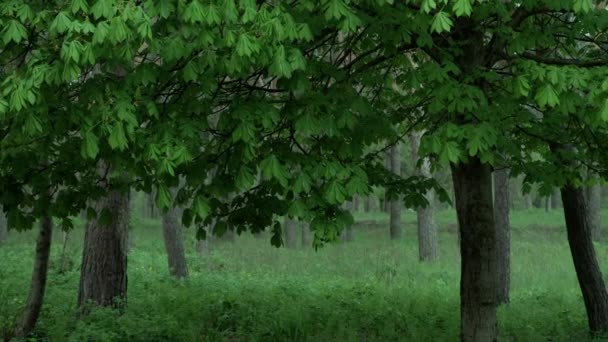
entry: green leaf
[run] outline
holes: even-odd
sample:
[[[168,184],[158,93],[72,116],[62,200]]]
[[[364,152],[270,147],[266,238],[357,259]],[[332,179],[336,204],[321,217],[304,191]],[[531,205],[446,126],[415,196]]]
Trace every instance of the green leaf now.
[[[281,77],[290,78],[292,74],[292,70],[291,65],[287,60],[284,46],[280,45],[274,52],[273,62],[269,68],[269,72],[274,75]]]
[[[586,13],[590,11],[593,7],[593,3],[592,0],[574,0],[573,8],[575,12],[581,12]]]
[[[535,99],[539,106],[544,107],[548,105],[549,107],[553,107],[559,104],[560,102],[559,98],[554,88],[549,84],[547,84],[539,90],[535,95]]]
[[[205,10],[202,4],[198,0],[194,0],[187,6],[185,11],[183,15],[184,21],[192,23],[199,23],[205,21]]]
[[[75,14],[80,11],[84,12],[82,13],[87,13],[88,11],[88,5],[86,0],[72,0],[70,8],[72,13]]]
[[[99,139],[92,132],[88,131],[84,134],[83,143],[81,149],[81,155],[86,158],[95,159],[99,151],[98,143]]]
[[[205,219],[209,214],[211,210],[208,201],[203,197],[199,195],[194,199],[192,207],[194,214],[195,214],[201,219]]]
[[[421,8],[423,12],[428,14],[429,13],[438,6],[437,5],[435,1],[436,0],[423,0],[422,3]]]
[[[238,189],[243,190],[249,189],[255,182],[255,178],[253,173],[250,169],[250,168],[244,166],[240,168],[235,181],[235,185],[236,185]]]
[[[19,21],[15,20],[9,20],[2,33],[3,35],[3,41],[5,45],[12,41],[18,43],[27,38],[27,32],[25,27]]]
[[[324,194],[324,198],[331,204],[342,204],[345,200],[345,189],[341,184],[336,181],[331,181],[326,187]]]
[[[471,15],[472,9],[471,0],[456,0],[453,6],[453,10],[457,17],[464,16],[469,16]]]
[[[54,31],[61,34],[62,33],[66,32],[70,29],[72,25],[72,21],[71,20],[65,12],[59,12],[55,18],[51,23],[50,28],[49,26],[50,31]]]
[[[528,81],[526,76],[522,75],[521,75],[519,76],[518,76],[513,79],[514,85],[514,91],[516,95],[526,97],[529,95],[530,87],[530,85]]]
[[[110,146],[113,150],[117,149],[122,151],[127,148],[128,144],[123,125],[122,123],[116,123],[115,125],[111,126],[110,130],[110,134],[108,138],[108,142]]]
[[[236,44],[236,51],[239,56],[246,56],[248,57],[255,53],[259,52],[260,47],[250,35],[246,33],[240,34]]]
[[[156,194],[156,203],[158,207],[162,210],[168,209],[171,206],[172,198],[171,194],[169,190],[165,185],[161,184],[158,188]]]
[[[438,33],[450,31],[451,27],[453,24],[452,20],[450,18],[448,13],[442,11],[438,11],[434,16],[431,23],[431,32],[435,32]]]
[[[310,178],[307,173],[303,172],[300,172],[298,177],[296,179],[293,187],[293,191],[296,193],[306,193],[310,192],[312,183]]]
[[[284,167],[281,164],[275,155],[271,154],[259,164],[265,177],[269,179],[272,178],[276,179],[283,187],[287,187],[287,182],[288,174]]]
[[[102,17],[109,19],[113,17],[115,13],[116,9],[114,6],[114,0],[98,0],[91,9],[91,13],[92,13],[94,18],[97,20]]]

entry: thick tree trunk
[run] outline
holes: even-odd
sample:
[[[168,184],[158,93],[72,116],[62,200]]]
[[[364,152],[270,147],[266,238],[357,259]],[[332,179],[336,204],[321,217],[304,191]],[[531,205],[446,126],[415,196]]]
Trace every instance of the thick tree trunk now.
[[[401,239],[402,235],[401,218],[401,202],[399,198],[395,198],[390,200],[390,238],[393,240],[397,240]],[[401,175],[401,158],[399,142],[390,148],[390,168],[391,172],[399,176]]]
[[[288,248],[293,249],[297,248],[297,221],[296,221],[292,219],[286,218],[285,217],[283,229],[284,227],[285,247]]]
[[[511,239],[509,214],[510,208],[509,204],[510,200],[509,185],[509,169],[502,169],[494,172],[494,209],[496,229],[496,233],[498,260],[498,280],[497,297],[498,303],[508,303],[510,290],[510,274],[511,270],[510,263],[510,239]]]
[[[431,190],[424,195],[429,204],[426,208],[417,208],[417,228],[419,255],[419,261],[433,261],[437,260],[439,252],[437,230],[434,217],[434,192]],[[418,153],[422,132],[415,132],[411,134],[412,161],[416,166],[418,162]],[[416,173],[427,178],[431,178],[430,165],[428,158],[424,158],[421,163],[420,167],[417,167]]]
[[[608,295],[598,263],[591,237],[591,228],[588,221],[586,203],[583,189],[577,188],[570,184],[568,184],[561,189],[561,193],[566,224],[568,240],[577,276],[582,293],[587,313],[589,327],[592,332],[608,332]]]
[[[51,217],[46,216],[41,218],[40,224],[40,228],[36,246],[34,265],[32,276],[31,284],[28,297],[24,310],[15,328],[15,337],[25,337],[33,331],[39,316],[43,303],[47,277],[50,251],[51,247],[53,223]]]
[[[497,300],[496,296],[497,274],[497,268],[496,233],[493,210],[492,187],[492,174],[491,167],[486,164],[482,164],[478,158],[471,158],[465,163],[452,166],[452,175],[453,179],[459,228],[461,235],[461,282],[460,287],[461,309],[461,341],[468,341],[490,342],[497,340]]]
[[[587,206],[588,220],[593,240],[598,242],[601,238],[601,184],[594,184],[587,188]],[[589,177],[591,178],[596,177],[590,172]]]
[[[162,221],[164,242],[166,248],[169,271],[170,275],[178,279],[187,278],[188,276],[188,270],[183,243],[182,230],[178,218],[178,208],[172,208],[163,214]]]
[[[79,307],[86,313],[86,304],[91,303],[102,306],[120,307],[126,302],[127,290],[127,252],[129,213],[129,192],[123,193],[116,191],[111,191],[103,198],[99,199],[95,205],[96,212],[100,215],[104,209],[111,214],[112,221],[106,226],[97,220],[93,220],[88,223],[86,228],[83,253],[78,300]]]

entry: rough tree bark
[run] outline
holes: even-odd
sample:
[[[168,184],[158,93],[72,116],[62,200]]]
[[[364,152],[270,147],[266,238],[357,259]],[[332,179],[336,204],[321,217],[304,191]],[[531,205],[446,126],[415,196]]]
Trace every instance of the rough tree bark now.
[[[284,244],[286,248],[293,249],[297,248],[297,221],[293,220],[294,219],[285,218],[283,228],[284,238],[285,236]]]
[[[582,293],[587,313],[589,327],[592,332],[608,332],[608,294],[597,259],[591,237],[591,229],[587,215],[586,201],[583,188],[575,188],[572,184],[568,184],[561,189],[562,202],[566,223],[568,240],[573,261]]]
[[[49,258],[51,246],[53,225],[52,218],[48,216],[42,216],[40,223],[40,227],[36,245],[34,265],[29,293],[25,307],[21,315],[16,324],[14,333],[16,337],[25,337],[33,331],[39,316],[43,303],[46,285],[48,270]]]
[[[494,182],[494,213],[496,228],[496,233],[498,260],[498,278],[497,299],[500,304],[509,302],[511,270],[510,263],[510,243],[511,237],[509,216],[510,212],[509,199],[510,195],[509,190],[509,169],[501,169],[495,171],[493,176]]]
[[[434,217],[434,192],[431,190],[425,194],[425,198],[429,203],[427,207],[417,209],[417,228],[419,257],[419,261],[433,261],[437,260],[439,252],[437,229]],[[418,160],[418,153],[422,132],[415,132],[410,135],[411,143],[413,164],[417,166]],[[429,178],[431,178],[430,165],[428,158],[424,158],[420,166],[416,168],[416,174]]]
[[[460,247],[461,255],[461,280],[460,287],[461,309],[461,341],[471,341],[488,342],[497,340],[497,301],[496,294],[497,272],[496,231],[493,210],[492,187],[492,172],[490,166],[482,163],[478,158],[474,157],[463,163],[451,166],[455,193],[455,198],[459,228],[461,239]]]
[[[188,278],[188,269],[185,254],[182,233],[182,229],[178,218],[179,212],[179,208],[172,208],[162,215],[163,236],[167,254],[168,266],[170,275],[178,279]]]
[[[395,198],[390,200],[390,238],[393,240],[397,240],[401,239],[402,235],[401,218],[401,202],[399,198]],[[401,160],[400,145],[401,144],[397,143],[391,147],[390,152],[390,171],[395,174],[401,176]]]
[[[598,242],[601,238],[601,185],[599,183],[591,185],[587,189],[587,207],[588,219],[593,240]],[[596,177],[591,171],[589,174],[589,178],[593,178]]]
[[[95,219],[88,222],[85,233],[78,300],[78,304],[84,314],[86,311],[86,304],[90,302],[97,305],[104,306],[120,307],[126,302],[127,290],[127,253],[129,213],[129,193],[113,190],[95,203],[95,209],[100,217],[103,210],[109,211],[112,221],[107,226]]]

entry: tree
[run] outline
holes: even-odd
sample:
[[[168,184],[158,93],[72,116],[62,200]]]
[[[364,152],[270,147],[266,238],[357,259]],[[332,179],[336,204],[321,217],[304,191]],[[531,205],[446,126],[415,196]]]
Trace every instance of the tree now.
[[[394,196],[389,198],[390,208],[390,236],[391,240],[398,240],[402,238],[401,216],[402,204],[399,198],[398,194]],[[390,149],[389,159],[390,163],[390,171],[396,175],[401,176],[401,161],[400,144],[396,142]]]
[[[120,307],[124,305],[127,297],[127,267],[129,208],[129,189],[121,189],[110,181],[103,179],[104,186],[111,189],[109,193],[96,201],[94,208],[97,217],[87,223],[84,241],[78,297],[78,305],[84,313],[88,311],[87,305],[91,303],[102,306]],[[102,165],[102,174],[109,175],[110,166]]]
[[[599,183],[599,179],[590,172],[589,177],[593,183],[587,187],[586,192],[588,219],[590,227],[592,238],[595,241],[600,241],[602,233],[601,226],[601,184]]]
[[[510,246],[511,234],[510,221],[509,216],[510,212],[509,169],[503,168],[494,171],[493,177],[494,191],[494,212],[497,235],[496,237],[498,258],[498,283],[497,294],[499,303],[509,303],[511,270]]]
[[[177,279],[188,278],[188,269],[186,260],[181,227],[180,223],[178,220],[179,208],[169,208],[162,216],[162,225],[163,235],[167,256],[169,273]],[[172,195],[177,192],[172,191]]]
[[[284,224],[285,242],[285,247],[292,249],[298,248],[297,247],[297,221],[293,220],[294,219],[285,218]]]
[[[36,244],[34,264],[31,283],[28,297],[22,313],[15,326],[14,337],[25,337],[33,331],[39,316],[43,303],[45,293],[47,276],[51,246],[53,225],[52,218],[48,216],[43,216],[40,221],[40,228]]]
[[[433,261],[437,259],[439,252],[437,228],[435,223],[434,214],[434,195],[431,190],[424,195],[428,203],[426,207],[417,208],[417,225],[419,257],[420,261]],[[430,166],[430,162],[427,157],[419,161],[418,151],[420,144],[421,132],[414,132],[410,135],[412,154],[412,161],[418,175],[428,178],[431,178]]]
[[[591,227],[588,220],[586,202],[583,188],[576,187],[571,183],[567,183],[561,190],[563,206],[569,244],[574,264],[581,289],[587,313],[589,327],[592,332],[603,332],[608,331],[608,293],[599,266],[592,241],[591,231]]]

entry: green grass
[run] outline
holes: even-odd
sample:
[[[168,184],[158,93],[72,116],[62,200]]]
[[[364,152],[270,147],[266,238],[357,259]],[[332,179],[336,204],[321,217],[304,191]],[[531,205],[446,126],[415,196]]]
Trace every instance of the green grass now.
[[[459,259],[455,233],[447,230],[456,223],[453,211],[438,212],[437,221],[440,228],[441,260],[433,264],[418,263],[415,233],[415,213],[403,211],[404,239],[399,242],[389,241],[386,214],[357,214],[359,221],[377,220],[378,224],[355,228],[355,242],[330,245],[316,252],[309,247],[290,250],[272,248],[267,239],[256,239],[249,235],[239,237],[235,243],[219,243],[206,255],[195,253],[193,232],[186,230],[191,279],[182,283],[168,278],[164,249],[158,222],[149,220],[135,220],[129,263],[129,280],[128,307],[123,316],[109,310],[96,310],[84,320],[77,320],[75,314],[82,235],[81,228],[72,233],[68,249],[74,267],[62,276],[57,271],[61,235],[56,233],[45,305],[36,332],[36,340],[63,341],[439,341],[457,340],[459,327]],[[501,341],[579,341],[588,340],[584,308],[566,241],[561,211],[517,211],[513,215],[513,270],[511,303],[499,310]],[[0,248],[0,330],[9,326],[26,298],[32,264],[34,232],[12,233],[9,242]],[[604,244],[597,244],[601,265],[608,265],[608,252]]]

